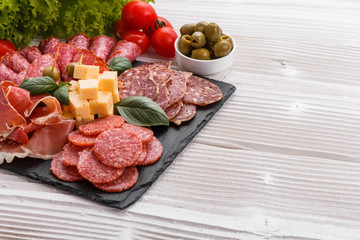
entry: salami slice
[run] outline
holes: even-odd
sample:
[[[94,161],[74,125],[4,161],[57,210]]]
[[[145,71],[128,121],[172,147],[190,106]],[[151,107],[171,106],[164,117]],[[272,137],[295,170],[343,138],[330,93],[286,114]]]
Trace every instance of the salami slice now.
[[[4,64],[2,63],[0,63],[0,82],[3,81],[15,81],[17,74]]]
[[[62,159],[63,157],[63,163],[68,166],[77,166],[79,159],[79,151],[80,153],[83,149],[84,151],[84,147],[77,146],[71,143],[67,143],[64,147],[63,152]]]
[[[43,70],[48,66],[52,66],[54,61],[54,57],[53,56],[49,54],[44,54],[46,55],[42,55],[38,58],[33,61],[27,69],[25,76],[25,79],[31,78],[35,78],[43,75]],[[60,70],[57,64],[56,63],[55,67],[60,73]]]
[[[127,58],[132,62],[143,53],[140,47],[135,43],[124,40],[119,40],[114,46],[111,51],[107,60],[107,64],[113,58],[121,56]]]
[[[52,37],[52,36],[44,40],[39,43],[38,48],[43,54],[48,54],[55,55],[57,49],[57,45],[61,42],[59,37]]]
[[[108,192],[121,192],[126,190],[130,188],[135,185],[138,179],[138,171],[136,167],[129,167],[125,168],[124,173],[116,180],[112,182],[103,184],[93,184],[94,186],[95,187],[101,190]]]
[[[14,79],[16,85],[19,86],[25,79],[25,75],[26,77],[27,70],[24,70],[22,71],[16,75],[15,81]]]
[[[187,80],[192,74],[187,72],[172,70],[172,75],[171,80],[167,83],[166,88],[167,86],[168,96],[169,100],[168,105],[169,106],[181,100],[185,94],[186,90],[186,86]]]
[[[154,136],[152,139],[152,140],[145,144],[146,151],[147,153],[144,160],[140,163],[138,164],[139,166],[148,165],[152,164],[159,160],[163,152],[163,148],[161,142]]]
[[[15,51],[9,55],[8,60],[5,64],[16,73],[20,73],[21,71],[25,70],[29,67],[30,63],[21,55],[19,51]]]
[[[183,103],[181,100],[171,105],[165,109],[165,112],[168,117],[169,120],[173,119],[180,111],[183,105]]]
[[[94,153],[91,149],[86,149],[81,151],[79,155],[79,161],[77,167],[80,174],[86,179],[92,183],[96,183],[100,184],[107,183],[111,182],[119,178],[124,172],[124,168],[115,168],[107,166],[101,163]]]
[[[73,59],[73,62],[77,62],[80,60],[81,56],[83,56],[82,60],[82,64],[87,65],[92,65],[99,66],[99,72],[101,73],[104,71],[109,71],[109,70],[104,60],[95,55],[91,50],[81,49],[77,49],[75,52]]]
[[[61,180],[71,182],[79,181],[84,179],[79,173],[76,167],[72,166],[67,166],[63,164],[62,157],[63,151],[62,151],[55,155],[55,156],[52,160],[50,169],[55,176]]]
[[[79,132],[79,130],[74,130],[76,131],[72,131],[69,135],[68,133],[68,138],[69,142],[77,146],[80,146],[84,147],[88,146],[90,147],[94,145],[97,136],[95,135],[92,136],[88,135],[84,135]]]
[[[122,129],[135,134],[143,143],[148,142],[153,138],[153,132],[151,129],[140,126],[132,125],[134,124],[124,123],[122,127],[120,128]]]
[[[31,47],[25,47],[20,50],[20,54],[27,59],[27,61],[31,64],[35,59],[39,58],[42,54],[40,50],[35,46]]]
[[[146,148],[146,144],[143,144],[143,147],[141,155],[139,157],[134,164],[134,166],[141,165],[144,161],[147,154]]]
[[[2,63],[6,66],[11,69],[10,64],[11,53],[9,53],[1,57],[0,61],[0,65]]]
[[[24,47],[21,49],[19,51],[22,56],[25,57],[27,52],[29,51],[31,47],[27,46],[25,47]]]
[[[133,166],[136,161],[140,155],[142,151],[142,143],[140,139],[133,133],[124,130],[120,128],[113,128],[101,133],[97,138],[95,142],[94,149],[96,155],[102,163],[108,166],[114,167],[121,168],[128,166]]]
[[[183,105],[181,109],[177,115],[170,120],[172,122],[176,124],[177,125],[181,125],[182,122],[191,120],[196,114],[196,105],[192,104],[183,103]]]
[[[188,79],[187,84],[187,89],[184,96],[183,101],[186,103],[194,104],[202,106],[210,104],[218,101],[222,99],[223,96],[221,91],[219,87],[215,84],[203,78],[196,76],[192,76]]]
[[[83,33],[78,33],[67,39],[66,43],[70,44],[74,46],[79,49],[84,49],[88,50],[90,46],[90,43],[91,39]]]
[[[72,62],[76,51],[77,50],[75,46],[68,44],[60,43],[54,48],[58,49],[59,52],[57,60],[57,63],[59,67],[61,75],[63,81],[69,82],[71,80],[68,76],[66,72],[66,65]]]
[[[104,35],[100,35],[100,36],[95,37],[91,40],[90,49],[90,50],[94,52],[95,55],[101,58],[106,61],[112,49],[116,42],[116,40],[115,39]]]
[[[166,85],[170,80],[172,76],[172,71],[169,66],[169,65],[163,62],[154,62],[152,63],[147,63],[142,65],[142,66],[146,65],[145,66],[149,67],[152,74],[154,80],[159,86],[159,92],[158,96],[153,100],[163,109],[164,109],[168,106],[169,102],[168,91]]]
[[[80,125],[78,129],[80,133],[81,133],[85,135],[97,135],[111,128],[117,128],[121,127],[124,123],[124,118],[118,115],[111,115],[101,118],[99,118],[91,122]]]

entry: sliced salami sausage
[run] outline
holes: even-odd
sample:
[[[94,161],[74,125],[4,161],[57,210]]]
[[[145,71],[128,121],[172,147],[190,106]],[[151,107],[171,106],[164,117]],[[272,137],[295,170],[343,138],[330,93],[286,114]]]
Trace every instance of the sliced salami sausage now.
[[[16,75],[15,82],[15,83],[18,87],[25,79],[25,75],[26,77],[27,70],[24,70],[22,71]]]
[[[61,43],[60,38],[58,37],[52,37],[52,36],[44,40],[39,43],[38,48],[43,54],[48,54],[55,55],[57,48],[56,46]]]
[[[169,65],[163,62],[155,62],[151,63],[146,63],[141,66],[147,66],[150,70],[152,74],[154,81],[158,84],[159,88],[159,92],[158,96],[153,100],[163,109],[164,109],[168,106],[169,102],[168,91],[166,85],[170,80],[172,76],[172,71],[169,66]]]
[[[78,129],[80,133],[84,134],[85,135],[97,135],[111,128],[119,128],[123,126],[124,122],[124,118],[118,115],[111,115],[101,118],[99,118],[91,122],[80,125]]]
[[[144,161],[147,154],[146,148],[146,144],[143,143],[143,147],[141,155],[139,157],[134,164],[134,166],[141,165]]]
[[[123,129],[129,132],[136,134],[136,135],[143,143],[148,142],[153,138],[153,132],[151,129],[140,126],[132,125],[134,124],[124,123],[121,129]]]
[[[182,122],[191,120],[196,114],[196,105],[192,104],[183,103],[183,105],[181,109],[177,115],[170,120],[172,122],[176,124],[177,125],[181,125]]]
[[[183,103],[181,100],[171,105],[165,109],[165,112],[168,117],[169,120],[173,119],[180,111],[183,105]]]
[[[84,49],[88,50],[90,46],[90,43],[91,39],[83,33],[78,33],[67,39],[66,43],[70,44],[74,46],[79,49]]]
[[[130,188],[135,185],[138,179],[138,171],[136,167],[129,167],[125,168],[124,173],[116,180],[112,182],[103,184],[93,184],[94,186],[95,187],[101,190],[108,192],[121,192]]]
[[[77,146],[85,147],[88,146],[90,147],[94,145],[97,136],[95,135],[89,136],[91,135],[84,135],[79,132],[79,130],[74,130],[76,131],[72,131],[69,135],[68,133],[68,138],[69,142]]]
[[[55,155],[55,156],[52,160],[50,169],[55,176],[61,180],[71,182],[79,181],[84,179],[79,173],[76,167],[72,166],[68,166],[63,163],[62,158],[63,151],[62,151]]]
[[[119,178],[124,172],[124,168],[115,168],[107,166],[101,163],[94,153],[91,149],[85,149],[79,153],[79,161],[77,165],[77,168],[80,174],[86,179],[92,183],[96,183],[100,184],[107,183],[111,182]]]
[[[49,54],[44,54],[46,55],[42,55],[38,58],[33,61],[27,69],[25,76],[25,79],[31,78],[35,78],[43,75],[43,70],[48,66],[52,66],[54,61],[54,57],[53,56]],[[59,66],[56,64],[55,63],[55,68],[60,72]]]
[[[64,164],[70,166],[77,166],[79,159],[79,151],[80,153],[83,149],[84,151],[84,147],[77,146],[69,142],[69,143],[66,144],[63,149],[63,156],[62,154]]]
[[[58,68],[59,66],[61,76],[63,81],[69,82],[71,80],[68,76],[66,72],[66,67],[69,63],[73,62],[74,56],[77,49],[75,46],[68,44],[60,43],[55,47],[57,52],[57,48],[58,50],[59,51],[57,60]]]
[[[116,40],[115,39],[104,35],[99,35],[101,36],[94,37],[91,41],[90,47],[89,49],[94,52],[95,55],[101,58],[106,61],[112,49],[116,42]]]
[[[171,80],[167,83],[166,88],[167,86],[168,96],[169,100],[168,105],[169,106],[181,100],[185,94],[186,90],[186,86],[187,80],[192,74],[191,73],[174,70],[172,70],[172,75]]]
[[[2,63],[0,63],[0,82],[3,81],[15,81],[17,74],[4,64]]]
[[[163,147],[160,141],[154,136],[151,141],[150,141],[146,143],[145,144],[146,151],[147,153],[143,161],[138,164],[140,166],[149,165],[154,163],[159,160],[163,152]]]
[[[7,58],[5,62],[3,63],[6,65],[16,73],[20,73],[21,71],[25,70],[29,67],[30,63],[21,55],[19,51],[15,51],[8,56],[5,58]]]
[[[215,84],[203,78],[196,76],[192,76],[188,79],[187,83],[187,87],[183,100],[186,103],[194,104],[198,105],[203,106],[216,102],[222,99],[223,96],[221,91],[219,87]]]
[[[34,46],[32,47],[25,47],[20,50],[20,54],[27,59],[27,61],[31,64],[35,59],[39,58],[42,54],[38,47]]]
[[[107,71],[109,70],[104,60],[95,55],[91,50],[81,49],[77,49],[74,54],[73,61],[74,62],[79,62],[79,61],[82,55],[83,56],[82,60],[82,64],[87,65],[92,65],[99,66],[99,72],[102,73],[103,71]]]
[[[25,57],[27,52],[29,51],[31,47],[27,46],[25,47],[24,47],[21,49],[19,51],[22,56]]]
[[[120,128],[113,128],[108,130],[101,133],[96,139],[94,147],[94,151],[96,155],[102,163],[108,166],[114,167],[121,168],[128,166],[133,166],[136,161],[140,155],[142,151],[142,143],[140,139],[133,133],[124,130]]]
[[[124,40],[119,40],[114,46],[111,51],[107,60],[107,64],[113,58],[121,56],[127,58],[132,62],[143,53],[140,47],[135,43]]]

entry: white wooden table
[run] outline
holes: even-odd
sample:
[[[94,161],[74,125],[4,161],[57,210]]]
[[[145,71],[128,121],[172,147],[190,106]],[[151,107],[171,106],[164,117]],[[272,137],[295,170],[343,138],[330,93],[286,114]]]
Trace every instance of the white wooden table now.
[[[156,0],[155,8],[158,14],[168,19],[177,31],[183,24],[202,20],[217,22],[225,32],[230,33],[237,43],[236,59],[232,67],[226,71],[209,77],[236,85],[237,90],[221,109],[139,201],[125,210],[113,209],[0,169],[0,239],[162,239],[324,239],[360,239],[360,2],[355,0],[338,1],[334,0],[304,1],[278,0],[221,0],[188,0],[176,1]],[[139,60],[164,59],[151,52],[143,56]]]

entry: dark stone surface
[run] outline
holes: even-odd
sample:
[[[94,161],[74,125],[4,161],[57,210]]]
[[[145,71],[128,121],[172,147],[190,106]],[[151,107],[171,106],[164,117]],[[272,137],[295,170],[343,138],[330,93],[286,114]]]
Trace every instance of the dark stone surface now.
[[[23,159],[15,159],[10,163],[3,163],[0,168],[5,169],[18,174],[64,190],[76,195],[79,195],[84,197],[115,208],[124,209],[137,201],[150,187],[156,180],[174,160],[177,156],[191,141],[194,137],[207,123],[223,105],[226,101],[236,89],[233,85],[224,82],[208,79],[219,86],[223,94],[223,99],[216,103],[203,107],[197,107],[197,114],[192,120],[185,122],[180,126],[172,124],[168,127],[162,126],[153,128],[155,136],[159,139],[163,146],[163,154],[160,160],[153,164],[148,166],[138,167],[139,173],[139,178],[135,186],[121,193],[106,193],[93,187],[89,182],[83,181],[72,183],[62,181],[53,176],[50,170],[50,161],[45,161],[38,159],[29,158]]]

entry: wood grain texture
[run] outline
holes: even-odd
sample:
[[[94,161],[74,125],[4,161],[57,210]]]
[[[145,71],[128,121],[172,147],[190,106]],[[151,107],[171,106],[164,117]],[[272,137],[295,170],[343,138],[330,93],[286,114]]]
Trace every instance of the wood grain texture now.
[[[312,1],[266,0],[222,0],[175,1],[157,0],[154,6],[158,14],[170,20],[176,31],[185,23],[203,20],[217,22],[225,32],[231,34],[237,43],[237,50],[233,66],[226,71],[210,77],[235,84],[237,88],[236,92],[149,190],[137,203],[122,211],[104,206],[1,170],[0,175],[0,239],[175,239],[301,239],[321,240],[360,239],[360,20],[360,2],[328,0]],[[151,50],[139,59],[146,61],[157,59],[165,60]],[[174,68],[178,66],[172,58]]]

